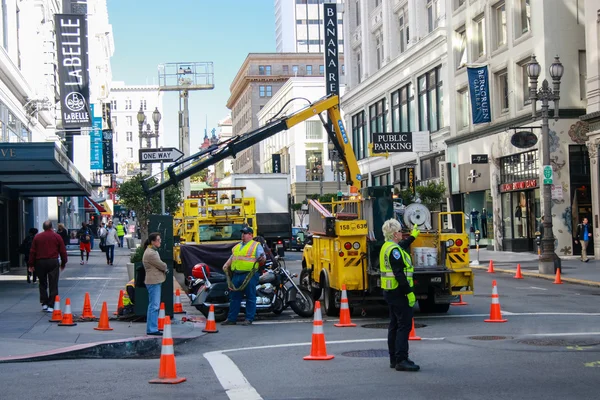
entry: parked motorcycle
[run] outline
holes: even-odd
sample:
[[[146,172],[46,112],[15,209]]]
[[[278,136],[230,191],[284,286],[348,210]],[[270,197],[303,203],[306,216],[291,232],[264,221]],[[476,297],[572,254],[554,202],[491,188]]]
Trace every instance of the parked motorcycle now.
[[[257,291],[256,308],[257,313],[271,312],[277,315],[281,314],[288,305],[299,316],[308,318],[312,316],[314,311],[314,302],[308,290],[299,288],[293,280],[298,275],[289,273],[286,267],[284,259],[277,256],[265,265],[266,270],[259,278],[259,282],[256,287]],[[212,272],[205,264],[198,264],[195,275],[188,277],[189,282],[188,291],[193,304],[203,315],[208,316],[210,305],[214,306],[215,321],[220,322],[226,320],[229,310],[229,290],[225,274]],[[241,311],[244,312],[246,300],[241,302]]]

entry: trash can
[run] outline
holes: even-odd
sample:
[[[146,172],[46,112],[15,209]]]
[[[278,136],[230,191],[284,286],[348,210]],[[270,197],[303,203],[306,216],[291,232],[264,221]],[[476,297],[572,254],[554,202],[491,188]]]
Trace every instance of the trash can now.
[[[134,283],[135,289],[135,314],[139,316],[147,316],[148,300],[149,302],[147,289],[144,282],[145,278],[145,270],[143,264],[140,262],[135,264],[135,279]],[[161,302],[165,303],[165,307],[166,315],[173,317],[173,282],[172,265],[169,270],[171,271],[167,274],[165,282],[162,283],[161,290]]]

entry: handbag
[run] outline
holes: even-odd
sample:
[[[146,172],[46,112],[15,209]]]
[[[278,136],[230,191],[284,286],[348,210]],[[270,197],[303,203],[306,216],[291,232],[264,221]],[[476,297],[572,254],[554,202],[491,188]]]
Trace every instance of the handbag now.
[[[99,246],[101,251],[104,252],[106,252],[105,238],[101,238]]]

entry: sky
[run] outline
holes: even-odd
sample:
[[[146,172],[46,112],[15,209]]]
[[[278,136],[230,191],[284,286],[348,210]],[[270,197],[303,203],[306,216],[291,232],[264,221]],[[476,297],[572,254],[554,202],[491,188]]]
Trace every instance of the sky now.
[[[208,132],[217,127],[217,123],[231,113],[226,106],[230,93],[229,87],[248,53],[275,52],[274,0],[107,0],[109,21],[113,28],[115,50],[111,61],[113,81],[124,81],[126,85],[157,84],[157,66],[164,63],[179,62],[203,62],[212,61],[214,66],[214,90],[189,91],[190,131],[191,153],[196,152],[203,140],[205,128],[208,123]],[[164,92],[163,103],[164,145],[178,147],[178,92]]]

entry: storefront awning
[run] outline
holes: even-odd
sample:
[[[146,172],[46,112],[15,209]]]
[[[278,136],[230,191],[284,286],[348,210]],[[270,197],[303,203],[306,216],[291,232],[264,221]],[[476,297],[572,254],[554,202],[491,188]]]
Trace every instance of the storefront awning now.
[[[94,211],[98,213],[102,213],[106,212],[105,208],[99,203],[92,199],[88,197],[84,197],[84,208],[88,211]]]
[[[76,168],[63,151],[54,142],[36,142],[34,143],[0,143],[0,190],[9,192],[11,196],[34,197],[63,196],[90,196],[92,189],[91,185]]]
[[[105,210],[106,211],[102,212],[102,215],[107,215],[111,216],[114,214],[113,211],[113,204],[112,200],[105,200],[99,203]]]

